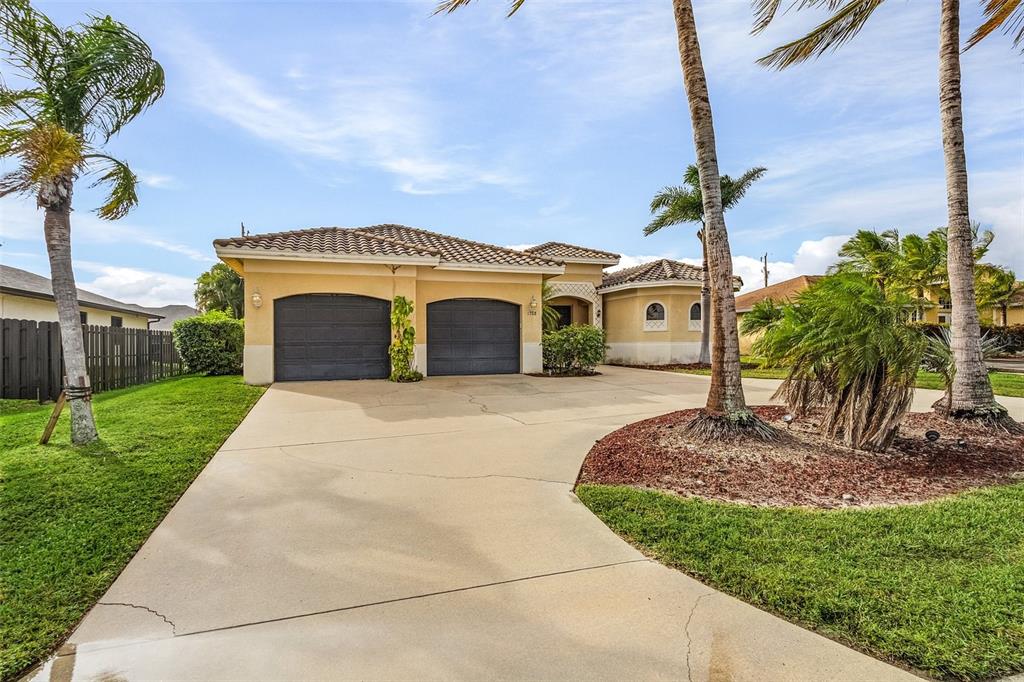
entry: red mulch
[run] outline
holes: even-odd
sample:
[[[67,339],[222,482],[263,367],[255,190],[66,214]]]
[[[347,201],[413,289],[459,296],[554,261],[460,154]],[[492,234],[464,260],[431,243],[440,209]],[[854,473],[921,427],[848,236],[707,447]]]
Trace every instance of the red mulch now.
[[[787,409],[779,406],[762,406],[753,408],[760,417],[779,429],[782,437],[772,444],[753,441],[694,443],[682,433],[682,427],[700,411],[694,409],[675,412],[625,426],[598,441],[584,461],[578,482],[627,485],[671,491],[682,495],[764,506],[807,506],[823,508],[904,504],[919,502],[978,487],[1024,481],[1024,437],[999,435],[977,426],[953,424],[932,413],[911,413],[906,417],[897,440],[887,453],[870,453],[850,449],[819,436],[814,416],[794,421],[789,431],[781,420]],[[940,432],[941,438],[933,444],[923,437],[930,428]]]

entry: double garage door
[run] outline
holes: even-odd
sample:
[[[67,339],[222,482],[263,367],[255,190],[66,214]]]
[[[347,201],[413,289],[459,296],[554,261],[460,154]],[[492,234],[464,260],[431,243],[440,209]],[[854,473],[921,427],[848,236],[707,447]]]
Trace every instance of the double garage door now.
[[[385,378],[389,375],[390,303],[385,300],[345,294],[309,294],[275,300],[275,377],[277,381]],[[427,304],[427,375],[451,375],[517,373],[520,367],[519,307],[513,304],[486,299],[454,299]]]

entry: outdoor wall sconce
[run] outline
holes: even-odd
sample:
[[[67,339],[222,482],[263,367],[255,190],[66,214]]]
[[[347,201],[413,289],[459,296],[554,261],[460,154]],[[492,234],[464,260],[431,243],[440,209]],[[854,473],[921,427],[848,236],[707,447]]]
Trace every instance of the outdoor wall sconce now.
[[[531,296],[531,299],[529,305],[530,310],[529,311],[529,315],[537,315],[537,309],[538,305],[537,300],[535,296]]]
[[[252,294],[251,299],[253,306],[258,309],[262,306],[263,302],[262,296],[258,290]]]

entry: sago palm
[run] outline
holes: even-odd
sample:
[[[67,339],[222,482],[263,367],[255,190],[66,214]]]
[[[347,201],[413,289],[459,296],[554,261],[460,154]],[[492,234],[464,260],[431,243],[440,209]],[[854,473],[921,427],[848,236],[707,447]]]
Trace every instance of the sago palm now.
[[[899,424],[911,405],[917,371],[924,348],[924,337],[904,323],[905,309],[911,300],[902,294],[883,291],[874,281],[860,273],[845,273],[825,277],[777,310],[765,308],[761,311],[759,328],[765,332],[753,347],[770,365],[790,367],[789,374],[777,393],[794,413],[803,414],[811,410],[821,410],[820,426],[823,434],[856,449],[885,451],[897,435]]]
[[[1022,431],[1022,427],[1010,418],[1005,408],[995,401],[982,352],[980,327],[974,289],[974,262],[968,196],[968,181],[963,128],[960,52],[960,0],[940,0],[938,73],[940,119],[947,191],[948,276],[952,311],[951,332],[957,370],[952,391],[951,417],[985,422],[1012,431]],[[779,47],[759,61],[762,65],[782,69],[835,50],[856,36],[884,0],[800,0],[798,8],[825,7],[832,15],[804,37]],[[1014,45],[1024,42],[1024,3],[1020,0],[984,0],[986,22],[975,31],[968,43],[968,48],[1000,28],[1014,33]],[[770,25],[783,0],[754,0],[755,33]]]
[[[706,408],[687,427],[692,435],[706,439],[724,436],[753,436],[769,440],[777,435],[775,431],[756,416],[746,405],[740,371],[739,337],[737,327],[731,254],[725,221],[712,112],[691,0],[672,0],[681,68],[690,113],[705,225],[704,242],[712,287],[712,373]],[[474,0],[441,0],[434,13],[450,13],[470,4]],[[526,0],[508,0],[508,16],[512,16],[524,6]]]
[[[682,185],[663,187],[651,201],[650,210],[654,217],[644,230],[644,235],[650,235],[665,227],[686,223],[702,223],[697,235],[702,247],[701,340],[698,362],[705,364],[710,363],[710,286],[708,265],[704,243],[704,211],[697,166],[690,164],[685,171]],[[735,206],[752,184],[762,177],[767,170],[761,166],[749,170],[736,179],[724,174],[721,179],[723,211]]]
[[[45,213],[43,226],[51,272],[52,288],[59,319],[71,414],[72,442],[79,444],[96,440],[97,434],[89,400],[88,379],[77,293],[71,259],[70,216],[75,181],[84,174],[95,174],[95,184],[110,185],[109,195],[97,212],[102,219],[119,219],[137,204],[136,176],[124,162],[100,152],[105,142],[164,94],[164,73],[144,41],[127,27],[109,17],[90,17],[87,21],[65,30],[22,0],[5,0],[0,6],[0,49],[4,60],[28,86],[17,90],[0,84],[0,158],[12,158],[16,167],[0,179],[0,196],[16,193],[33,194]]]

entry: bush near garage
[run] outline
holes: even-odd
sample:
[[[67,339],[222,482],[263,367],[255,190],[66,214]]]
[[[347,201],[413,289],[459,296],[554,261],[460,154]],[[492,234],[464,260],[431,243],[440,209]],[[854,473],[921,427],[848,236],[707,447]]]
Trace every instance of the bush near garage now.
[[[241,373],[244,341],[244,321],[234,318],[222,311],[211,311],[201,315],[176,321],[173,326],[173,331],[175,343],[185,365],[189,372],[207,375],[225,375]]]
[[[555,330],[544,332],[542,339],[542,348],[544,368],[548,373],[563,375],[584,375],[594,373],[594,368],[604,360],[606,348],[606,335],[603,329],[590,325],[571,325]]]

